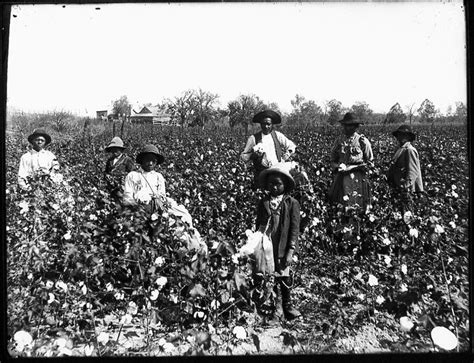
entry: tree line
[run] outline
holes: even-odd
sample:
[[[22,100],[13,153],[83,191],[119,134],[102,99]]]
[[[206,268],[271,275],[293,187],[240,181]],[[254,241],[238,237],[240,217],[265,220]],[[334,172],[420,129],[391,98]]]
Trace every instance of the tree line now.
[[[419,105],[412,103],[403,107],[397,102],[385,113],[376,113],[370,108],[369,104],[363,101],[355,102],[351,107],[346,107],[339,101],[335,99],[327,100],[321,107],[313,100],[307,99],[303,96],[298,94],[291,100],[292,110],[288,113],[281,112],[278,104],[273,102],[267,103],[254,94],[241,94],[235,99],[228,102],[225,108],[220,108],[218,95],[201,89],[193,90],[185,90],[181,95],[165,99],[153,105],[168,113],[182,126],[203,126],[210,123],[217,124],[226,124],[231,127],[242,126],[248,129],[254,114],[265,109],[272,109],[282,114],[283,124],[299,126],[306,126],[328,124],[334,124],[343,117],[346,112],[352,112],[366,123],[372,124],[425,123],[465,123],[467,116],[467,108],[463,102],[456,102],[454,109],[451,105],[443,115],[430,99],[426,99]],[[126,96],[123,96],[113,102],[113,113],[118,114],[125,114],[130,108],[130,104]]]
[[[335,99],[325,101],[323,105],[318,105],[315,101],[298,94],[291,101],[292,109],[290,113],[282,112],[277,104],[273,102],[265,102],[254,94],[241,94],[236,99],[229,101],[223,109],[220,105],[219,95],[200,89],[189,89],[172,98],[166,98],[154,104],[147,102],[146,106],[154,106],[170,115],[181,126],[229,126],[233,128],[239,126],[244,128],[247,134],[253,115],[265,109],[272,109],[282,114],[282,124],[293,126],[314,126],[328,124],[336,124],[346,112],[352,112],[367,124],[380,124],[421,123],[429,124],[438,123],[465,123],[467,119],[467,106],[462,102],[456,102],[454,108],[450,106],[444,114],[427,98],[419,105],[411,103],[403,107],[397,102],[385,113],[377,113],[372,110],[367,102],[359,101],[348,107],[344,106],[341,102]],[[56,110],[40,113],[10,112],[7,118],[7,126],[12,126],[20,130],[25,130],[33,124],[37,127],[48,126],[59,133],[81,128],[88,128],[92,120],[87,117],[78,117],[68,111],[62,110]],[[123,96],[111,102],[112,112],[117,118],[130,115],[131,111],[131,104],[127,96]]]

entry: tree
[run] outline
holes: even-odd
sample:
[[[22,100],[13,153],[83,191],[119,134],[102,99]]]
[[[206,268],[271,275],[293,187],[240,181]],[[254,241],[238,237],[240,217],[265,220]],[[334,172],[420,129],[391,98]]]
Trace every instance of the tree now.
[[[333,100],[328,101],[325,103],[325,107],[326,111],[325,112],[328,117],[327,122],[331,124],[333,124],[340,120],[342,117],[343,108],[341,102],[335,99],[331,99]]]
[[[255,114],[266,109],[266,105],[259,98],[259,97],[253,94],[247,95],[241,95],[235,100],[229,102],[227,107],[228,111],[229,123],[231,127],[241,125],[245,127],[246,135],[248,132],[249,125],[252,119]]]
[[[398,102],[392,106],[386,116],[385,121],[387,123],[391,123],[389,124],[396,123],[401,123],[405,122],[406,118],[406,114],[403,111],[399,103]]]
[[[439,112],[436,110],[434,105],[429,99],[425,99],[420,106],[417,111],[420,117],[420,121],[423,122],[434,122],[435,118]]]
[[[288,117],[288,123],[297,125],[308,124],[314,124],[321,120],[323,113],[321,107],[316,104],[315,101],[311,100],[306,101],[304,97],[297,94],[294,100],[290,101],[293,107],[293,110]]]
[[[49,114],[50,121],[53,128],[54,129],[59,132],[64,132],[66,129],[68,125],[68,121],[73,118],[73,117],[72,113],[68,111],[62,110],[59,111],[55,110]]]
[[[457,102],[455,103],[456,109],[454,113],[455,119],[458,122],[465,123],[467,118],[467,109],[466,105],[462,102]]]
[[[200,89],[194,92],[193,102],[189,103],[193,108],[193,114],[194,118],[189,126],[203,126],[213,118],[217,116],[217,101],[219,97],[218,95]]]
[[[185,90],[180,96],[176,96],[173,100],[167,100],[168,109],[170,110],[172,117],[178,120],[179,125],[183,126],[187,126],[192,121],[194,112],[194,98],[195,90]]]
[[[126,95],[123,95],[118,99],[112,102],[112,112],[113,116],[117,117],[127,115],[125,116],[129,116],[131,111],[131,105]]]
[[[414,116],[415,110],[415,103],[411,103],[411,104],[405,106],[407,116],[411,125],[412,121],[412,120]]]
[[[373,111],[372,111],[367,103],[362,101],[359,101],[355,103],[355,104],[351,106],[350,111],[352,113],[358,118],[363,121],[368,122],[371,115],[372,115]]]

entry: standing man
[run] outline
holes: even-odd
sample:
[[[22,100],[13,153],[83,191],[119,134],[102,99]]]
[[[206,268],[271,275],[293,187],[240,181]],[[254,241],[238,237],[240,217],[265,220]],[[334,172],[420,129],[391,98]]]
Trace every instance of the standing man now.
[[[259,123],[261,127],[261,131],[249,137],[244,150],[241,155],[241,160],[247,163],[252,160],[254,172],[254,188],[258,187],[258,176],[260,172],[280,162],[288,160],[295,151],[296,145],[281,133],[273,129],[273,125],[281,123],[281,116],[277,113],[271,110],[266,110],[256,114],[251,121],[254,123]]]
[[[51,143],[51,137],[44,129],[36,129],[32,134],[28,136],[28,140],[31,145],[32,149],[31,149],[21,157],[18,174],[18,184],[21,189],[26,190],[32,189],[31,188],[30,182],[32,178],[40,177],[43,182],[44,178],[49,176],[59,170],[59,164],[55,156],[51,151],[45,150],[46,146]]]
[[[397,139],[399,146],[393,157],[391,165],[387,173],[387,179],[389,184],[393,190],[394,194],[394,198],[396,203],[402,212],[413,210],[413,205],[412,194],[424,191],[418,151],[411,144],[416,138],[409,125],[402,125],[391,134]]]

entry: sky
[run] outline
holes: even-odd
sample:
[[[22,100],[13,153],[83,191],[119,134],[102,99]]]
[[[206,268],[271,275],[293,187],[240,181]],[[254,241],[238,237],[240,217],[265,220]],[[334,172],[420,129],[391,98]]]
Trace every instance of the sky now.
[[[415,103],[417,107],[428,97],[442,113],[459,101],[466,103],[465,15],[462,1],[445,2],[369,2],[348,3],[332,2],[272,3],[183,3],[72,5],[17,5],[12,8],[8,59],[7,106],[10,110],[36,111],[67,110],[82,116],[94,116],[97,110],[110,109],[112,101],[126,94],[136,110],[144,103],[155,103],[180,95],[184,90],[200,88],[219,95],[221,108],[241,94],[254,94],[266,102],[276,102],[282,111],[290,113],[292,99],[298,94],[322,106],[326,100],[337,99],[347,108],[358,101],[366,101],[375,112],[386,112],[398,101],[402,107]]]

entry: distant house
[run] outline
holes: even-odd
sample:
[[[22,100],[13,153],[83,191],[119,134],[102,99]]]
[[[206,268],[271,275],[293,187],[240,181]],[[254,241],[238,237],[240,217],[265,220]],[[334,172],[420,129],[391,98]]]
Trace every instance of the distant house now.
[[[106,120],[108,115],[108,111],[106,110],[102,110],[100,111],[96,111],[96,118],[102,120]]]
[[[144,106],[138,113],[133,109],[130,119],[131,123],[151,124],[158,125],[172,125],[176,124],[172,120],[171,115],[166,112],[155,106]]]

